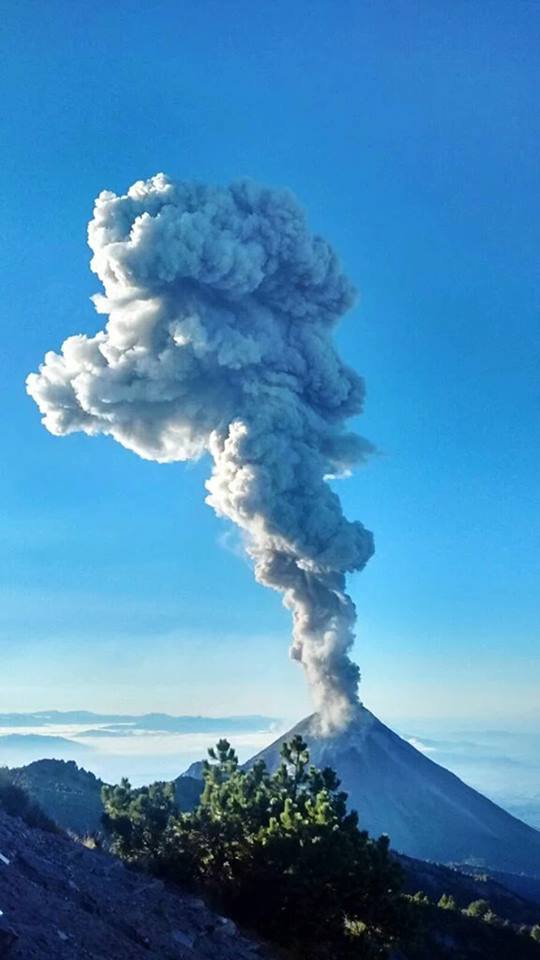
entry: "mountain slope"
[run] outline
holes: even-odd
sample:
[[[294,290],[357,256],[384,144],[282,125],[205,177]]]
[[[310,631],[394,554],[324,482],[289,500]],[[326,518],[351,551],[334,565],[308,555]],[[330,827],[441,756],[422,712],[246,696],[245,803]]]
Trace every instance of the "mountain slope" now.
[[[61,829],[70,830],[80,836],[93,833],[99,830],[102,813],[101,792],[103,782],[92,773],[78,767],[74,761],[43,759],[10,771],[10,778],[15,785],[21,787]]]
[[[101,820],[103,812],[101,792],[104,783],[92,773],[78,767],[74,761],[44,759],[9,771],[10,780],[25,791],[58,826],[65,830],[69,830],[80,836],[98,833],[102,830]],[[197,804],[202,788],[201,782],[189,776],[180,777],[174,782],[176,799],[180,810],[186,811],[191,809]]]
[[[158,880],[129,869],[103,852],[90,850],[64,836],[26,827],[21,820],[8,816],[0,809],[0,923],[0,956],[9,956],[10,960],[141,960],[249,960],[269,955],[260,945],[242,936],[233,922],[214,914],[198,899],[166,886]]]
[[[473,863],[504,871],[540,876],[540,832],[512,816],[414,748],[383,724],[365,708],[361,707],[355,720],[346,730],[335,736],[320,737],[316,715],[307,718],[251,760],[264,759],[271,771],[278,765],[281,744],[295,734],[301,734],[310,748],[312,762],[319,767],[329,766],[336,770],[349,797],[350,805],[359,811],[362,826],[373,834],[388,833],[395,849],[422,860]]]
[[[66,711],[51,710],[32,713],[0,713],[0,728],[19,727],[43,727],[88,724],[88,725],[105,724],[115,732],[130,732],[135,730],[179,732],[214,732],[221,733],[225,730],[246,731],[257,731],[269,729],[277,722],[275,718],[259,715],[243,715],[219,717],[186,715],[176,716],[162,713],[142,714],[102,714],[84,710]]]
[[[501,874],[496,878],[486,873],[471,874],[455,868],[436,863],[414,859],[403,854],[394,854],[403,871],[404,881],[403,891],[411,896],[421,890],[435,904],[445,894],[454,898],[458,908],[464,909],[473,901],[486,900],[495,914],[517,925],[524,924],[532,926],[540,920],[539,904],[527,896],[526,890],[520,892],[505,885],[505,878],[523,879],[515,875]]]
[[[66,737],[52,734],[24,733],[0,734],[0,766],[12,765],[34,761],[44,756],[54,757],[60,759],[68,759],[79,755],[83,752],[91,754],[92,749],[87,743],[79,743]]]

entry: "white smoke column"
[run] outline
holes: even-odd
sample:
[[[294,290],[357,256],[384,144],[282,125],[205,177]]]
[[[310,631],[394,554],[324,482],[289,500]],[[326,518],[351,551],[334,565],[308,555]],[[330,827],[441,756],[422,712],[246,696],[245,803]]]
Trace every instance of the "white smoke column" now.
[[[348,656],[354,639],[355,607],[346,591],[346,572],[362,569],[373,552],[373,537],[359,522],[348,522],[326,478],[345,473],[372,450],[370,443],[344,430],[345,419],[361,411],[364,392],[363,381],[339,359],[332,342],[333,327],[353,302],[353,290],[326,241],[308,231],[303,213],[290,193],[243,181],[224,188],[172,181],[162,174],[135,183],[123,197],[105,190],[98,197],[89,230],[92,269],[101,280],[106,294],[93,297],[97,312],[110,316],[104,330],[92,337],[77,335],[66,339],[60,354],[48,352],[39,373],[28,376],[27,387],[42,413],[45,427],[56,436],[79,431],[109,435],[141,457],[162,462],[191,460],[208,451],[214,460],[207,501],[220,516],[228,517],[243,530],[258,581],[281,592],[294,620],[292,656],[303,664],[326,730],[336,729],[348,722],[357,703],[359,672]]]

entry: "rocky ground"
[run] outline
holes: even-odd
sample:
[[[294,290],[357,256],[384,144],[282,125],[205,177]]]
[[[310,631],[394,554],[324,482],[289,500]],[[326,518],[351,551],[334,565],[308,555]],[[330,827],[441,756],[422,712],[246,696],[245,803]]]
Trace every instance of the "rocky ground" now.
[[[160,881],[131,870],[102,851],[91,850],[64,836],[29,828],[19,819],[8,816],[0,810],[0,956],[15,960],[141,960],[260,960],[271,956],[264,946],[242,935],[233,922],[210,911],[201,900],[167,887]]]

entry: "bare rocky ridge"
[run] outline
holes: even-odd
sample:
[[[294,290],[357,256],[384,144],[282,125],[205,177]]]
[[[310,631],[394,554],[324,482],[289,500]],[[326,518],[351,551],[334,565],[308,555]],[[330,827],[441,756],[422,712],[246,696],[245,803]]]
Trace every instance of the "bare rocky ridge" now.
[[[101,851],[91,850],[64,836],[29,828],[17,818],[10,817],[0,810],[0,939],[0,956],[16,960],[144,960],[270,960],[270,954],[264,946],[242,935],[233,922],[214,913],[199,899],[164,885],[161,881],[127,868],[120,862]]]

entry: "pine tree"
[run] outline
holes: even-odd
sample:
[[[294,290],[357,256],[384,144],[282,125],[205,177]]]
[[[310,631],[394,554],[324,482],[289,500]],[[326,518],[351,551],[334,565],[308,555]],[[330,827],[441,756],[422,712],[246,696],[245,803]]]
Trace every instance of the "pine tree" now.
[[[161,784],[133,791],[127,781],[103,791],[107,825],[119,854],[144,864],[173,879],[196,886],[233,917],[283,946],[310,948],[312,957],[381,957],[403,928],[405,904],[400,898],[401,870],[389,853],[389,838],[372,839],[359,828],[357,813],[347,811],[347,798],[333,769],[319,770],[310,764],[309,751],[301,737],[295,737],[282,747],[282,762],[272,776],[261,761],[248,770],[241,769],[235,752],[226,740],[219,741],[204,765],[204,789],[198,807],[190,813],[178,813],[171,785]]]
[[[456,910],[457,908],[456,902],[453,896],[448,894],[442,894],[438,902],[437,906],[442,909],[451,910]]]

